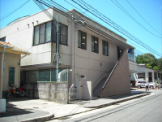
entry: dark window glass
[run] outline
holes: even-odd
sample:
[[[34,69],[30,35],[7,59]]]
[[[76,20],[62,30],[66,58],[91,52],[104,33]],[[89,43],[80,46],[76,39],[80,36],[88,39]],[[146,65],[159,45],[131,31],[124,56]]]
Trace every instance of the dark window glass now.
[[[13,67],[9,67],[9,79],[8,83],[11,85],[14,85],[15,75],[15,68]]]
[[[104,55],[108,56],[108,42],[107,42],[103,40],[102,42],[103,54]]]
[[[47,22],[49,23],[46,23],[46,37],[45,41],[47,42],[51,41],[51,30],[52,30],[51,26],[51,22]]]
[[[68,31],[68,27],[66,25],[60,24],[60,44],[64,44],[67,45],[67,39],[68,35],[67,37]]]
[[[82,49],[86,49],[86,33],[79,30],[78,33],[78,47]]]
[[[98,38],[93,36],[92,37],[92,52],[98,53],[98,49],[99,51],[98,46]]]
[[[0,41],[6,42],[6,37],[2,38],[1,37]]]
[[[60,26],[59,30],[60,34],[59,32],[59,43],[62,44],[67,45],[68,43],[67,44],[68,34],[68,26],[64,25],[60,23],[58,24],[60,24],[59,28]],[[56,28],[57,30],[56,26],[53,26],[53,34],[54,32],[53,36],[53,40],[55,43],[57,39],[57,35]]]
[[[43,25],[40,25],[40,43],[44,43],[45,41],[45,24],[41,24]]]
[[[37,26],[35,27],[34,38],[34,45],[40,44],[39,43],[39,26]]]

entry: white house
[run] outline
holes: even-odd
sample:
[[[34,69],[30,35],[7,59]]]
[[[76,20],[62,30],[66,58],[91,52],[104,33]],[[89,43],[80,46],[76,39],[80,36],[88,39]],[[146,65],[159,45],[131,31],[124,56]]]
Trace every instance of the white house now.
[[[64,101],[65,104],[68,100],[68,89],[73,83],[76,88],[78,93],[82,88],[82,92],[91,87],[82,87],[76,84],[84,83],[90,81],[92,85],[89,93],[89,89],[80,96],[80,98],[84,99],[85,94],[92,96],[91,92],[93,89],[93,95],[101,97],[105,97],[115,95],[126,94],[130,94],[129,66],[128,57],[128,52],[130,53],[129,55],[133,55],[134,49],[131,45],[127,44],[125,39],[117,34],[87,17],[75,10],[74,9],[67,12],[65,12],[53,7],[53,8],[46,10],[52,17],[47,16],[46,12],[42,11],[33,15],[27,16],[16,20],[12,22],[8,25],[0,30],[0,38],[4,38],[8,42],[29,51],[31,55],[24,57],[21,61],[21,83],[26,85],[27,89],[27,95],[31,97],[46,99],[52,100],[60,102]],[[59,18],[60,27],[59,36],[59,59],[60,63],[59,70],[71,69],[76,72],[82,77],[78,82],[74,72],[65,74],[64,82],[56,82],[56,67],[55,63],[56,59],[55,57],[56,51],[56,21],[58,16]]]

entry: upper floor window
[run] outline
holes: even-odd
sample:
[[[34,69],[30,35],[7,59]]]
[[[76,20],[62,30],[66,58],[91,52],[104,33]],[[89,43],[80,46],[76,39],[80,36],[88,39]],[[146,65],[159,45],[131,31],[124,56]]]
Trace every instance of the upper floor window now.
[[[6,42],[6,37],[4,37],[0,39],[0,41]]]
[[[67,26],[63,24],[59,23],[60,24],[59,28],[60,26],[59,31],[59,35],[60,33],[59,38],[59,43],[62,44],[67,45],[68,43],[67,39],[68,41],[68,26]],[[54,35],[53,38],[54,36],[53,40],[55,43],[57,39],[57,35],[56,28],[55,26],[53,30],[54,31]]]
[[[79,30],[78,33],[78,48],[85,49],[86,49],[86,33]]]
[[[98,49],[99,51],[99,47],[98,44],[99,46],[98,42],[98,38],[93,36],[92,36],[92,52],[98,53],[99,52]]]
[[[51,29],[52,31],[52,25],[51,27],[52,23],[53,22],[49,22],[45,23],[35,27],[34,30],[34,40],[33,45],[41,44],[44,43],[52,41],[51,40],[51,34],[52,36],[51,31],[52,33]]]
[[[108,42],[107,42],[103,40],[102,43],[103,55],[109,56],[108,55]]]

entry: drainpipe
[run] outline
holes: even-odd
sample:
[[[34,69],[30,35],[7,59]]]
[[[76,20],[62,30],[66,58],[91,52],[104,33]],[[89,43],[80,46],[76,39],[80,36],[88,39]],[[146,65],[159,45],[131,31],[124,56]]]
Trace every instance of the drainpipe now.
[[[4,55],[6,47],[7,46],[3,46],[2,58],[2,62],[1,75],[1,100],[2,98],[3,86],[3,75],[4,63]]]

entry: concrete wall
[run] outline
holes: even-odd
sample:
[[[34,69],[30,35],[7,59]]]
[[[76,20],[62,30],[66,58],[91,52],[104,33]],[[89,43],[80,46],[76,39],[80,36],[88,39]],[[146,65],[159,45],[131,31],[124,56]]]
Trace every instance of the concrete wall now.
[[[80,82],[80,93],[79,91],[80,95],[80,99],[85,99],[89,100],[92,99],[92,82],[90,81],[86,81],[88,82]]]
[[[26,96],[31,98],[35,98],[47,100],[54,101],[60,103],[67,104],[68,102],[68,84],[66,83],[58,83],[42,82],[24,82],[24,84],[26,91]]]
[[[130,85],[129,74],[128,59],[128,55],[126,49],[123,54],[118,63],[118,64],[113,73],[110,77],[110,78],[105,87],[101,92],[99,96],[100,97],[106,97],[115,95],[128,94],[130,93]]]

